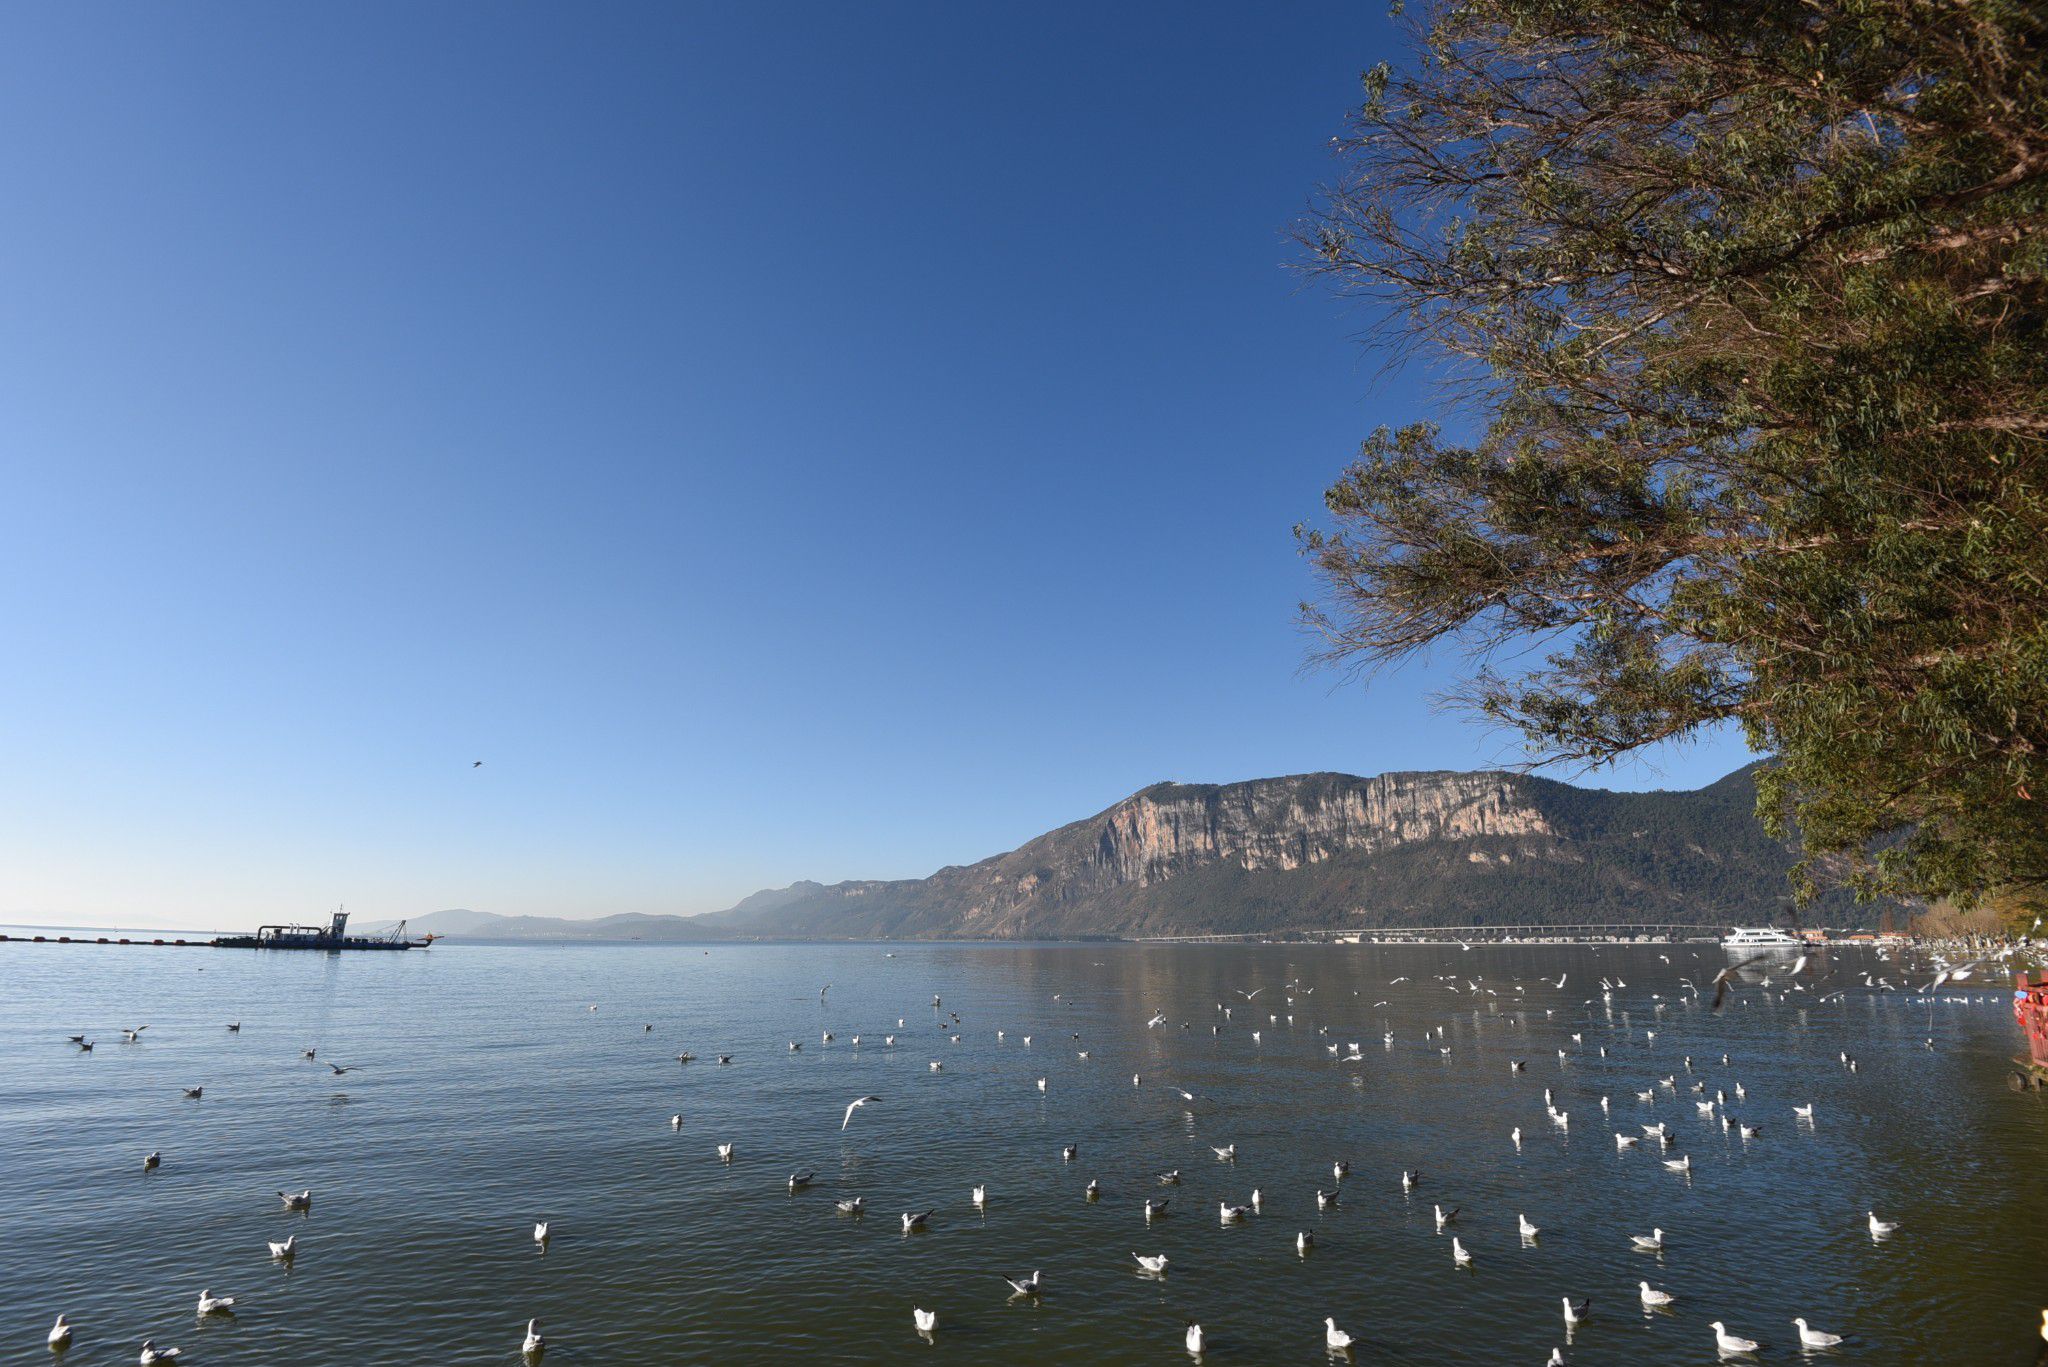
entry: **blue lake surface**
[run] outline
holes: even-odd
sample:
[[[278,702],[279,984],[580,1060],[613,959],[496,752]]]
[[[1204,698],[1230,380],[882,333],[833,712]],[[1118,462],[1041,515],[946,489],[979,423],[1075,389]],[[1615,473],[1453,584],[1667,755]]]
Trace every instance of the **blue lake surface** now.
[[[1355,1334],[1357,1362],[1574,1364],[1717,1363],[1712,1320],[1767,1345],[1755,1362],[2034,1364],[2048,1282],[2048,1106],[2003,1084],[2019,1039],[2000,980],[1926,999],[1863,988],[1862,971],[1901,976],[1867,951],[1840,951],[1819,970],[1841,999],[1748,984],[1718,1016],[1687,993],[1729,962],[1718,947],[906,945],[437,945],[427,952],[332,954],[9,943],[0,960],[0,1363],[48,1361],[42,1339],[59,1311],[77,1326],[64,1365],[134,1363],[143,1338],[182,1347],[188,1364],[365,1363],[516,1364],[525,1320],[540,1317],[550,1363],[1185,1363],[1184,1323],[1205,1326],[1208,1364],[1325,1362],[1324,1317]],[[1666,1121],[1694,1170],[1668,1173],[1652,1140],[1624,1152],[1613,1134]],[[1841,1350],[1801,1354],[1792,1316],[1853,1337]],[[233,1318],[195,1316],[200,1288],[238,1298]],[[1258,1188],[1262,1213],[1224,1226],[1217,1208]],[[1338,1159],[1351,1165],[1336,1209],[1316,1209]],[[1038,1269],[1043,1296],[1013,1299],[1002,1280]],[[1565,1296],[1592,1299],[1592,1316],[1566,1339]],[[1678,1297],[1668,1312],[1644,1313],[1641,1280]],[[1141,1276],[1132,1252],[1169,1256],[1164,1277]],[[1630,1235],[1665,1230],[1662,1254],[1633,1252]],[[288,1212],[275,1193],[309,1187],[311,1212]],[[899,1214],[931,1208],[929,1230],[905,1236]],[[929,1342],[912,1329],[913,1305],[939,1313]],[[1763,1127],[1755,1140],[1720,1127],[1722,1111]],[[284,1266],[265,1247],[293,1232],[300,1252]],[[1171,1198],[1170,1216],[1147,1225],[1145,1198]],[[1902,1226],[1874,1241],[1867,1210]],[[841,1130],[849,1100],[880,1095]],[[1462,1212],[1440,1234],[1434,1204]],[[1452,1233],[1475,1259],[1453,1266]],[[1695,1104],[1727,1092],[1711,1120]]]

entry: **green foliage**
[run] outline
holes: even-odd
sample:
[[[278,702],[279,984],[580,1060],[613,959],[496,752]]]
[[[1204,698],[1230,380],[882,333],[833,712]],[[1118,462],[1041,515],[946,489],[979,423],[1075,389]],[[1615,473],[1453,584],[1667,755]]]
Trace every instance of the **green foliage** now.
[[[1330,660],[1371,668],[1449,640],[1478,660],[1462,702],[1523,732],[1538,758],[1597,761],[1733,720],[1776,764],[1760,776],[1756,807],[1773,834],[1796,832],[1813,858],[1796,881],[1804,896],[1844,874],[1865,891],[2036,900],[2048,876],[2048,337],[2048,31],[2039,5],[1949,0],[1466,1],[1442,6],[1417,30],[1417,61],[1401,73],[1376,68],[1341,150],[1347,170],[1302,235],[1318,272],[1341,289],[1391,302],[1408,338],[1452,359],[1483,430],[1467,443],[1424,425],[1376,433],[1327,496],[1327,521],[1299,533],[1327,591],[1307,612]],[[1499,648],[1547,642],[1535,667],[1495,668]]]

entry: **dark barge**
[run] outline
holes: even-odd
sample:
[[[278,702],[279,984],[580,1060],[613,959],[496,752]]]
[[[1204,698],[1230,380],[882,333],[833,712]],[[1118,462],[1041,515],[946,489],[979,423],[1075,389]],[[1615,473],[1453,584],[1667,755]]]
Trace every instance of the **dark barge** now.
[[[338,910],[327,927],[282,924],[260,926],[253,935],[233,935],[217,937],[210,942],[214,947],[330,951],[399,951],[429,946],[436,937],[429,935],[417,941],[407,937],[403,920],[387,934],[374,936],[350,935],[346,933],[348,913]]]

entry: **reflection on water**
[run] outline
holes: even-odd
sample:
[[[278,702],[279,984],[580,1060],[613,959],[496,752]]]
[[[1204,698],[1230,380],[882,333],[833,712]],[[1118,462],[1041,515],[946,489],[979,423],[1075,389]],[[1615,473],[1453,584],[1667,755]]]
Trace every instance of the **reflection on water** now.
[[[2048,1123],[2040,1098],[2002,1085],[2018,1037],[2001,993],[1979,987],[1941,1004],[1863,989],[1860,952],[1819,967],[1831,982],[1783,1001],[1751,981],[1715,1016],[1690,995],[1730,961],[1717,947],[757,946],[499,946],[449,943],[425,953],[334,956],[13,944],[0,946],[0,1287],[0,1359],[31,1361],[60,1310],[77,1326],[66,1364],[133,1362],[144,1337],[183,1346],[190,1363],[515,1363],[526,1319],[540,1317],[550,1363],[729,1361],[1182,1362],[1187,1321],[1203,1324],[1205,1363],[1324,1361],[1323,1318],[1354,1334],[1358,1361],[1539,1364],[1558,1346],[1571,1364],[1717,1362],[1711,1321],[1766,1344],[1763,1360],[1799,1357],[1794,1315],[1851,1340],[1815,1360],[1842,1363],[2033,1363],[2048,1262]],[[195,1316],[200,1288],[238,1298],[233,1316]],[[1217,1213],[1258,1188],[1258,1212],[1226,1224]],[[1615,1144],[1662,1121],[1675,1143]],[[1005,1282],[1037,1270],[1041,1293],[1014,1297]],[[913,1305],[939,1314],[928,1342],[912,1325]],[[311,1211],[288,1210],[276,1194],[308,1187]],[[1592,1305],[1567,1336],[1563,1298]],[[288,1265],[266,1254],[290,1232],[299,1243]],[[929,1209],[928,1227],[905,1236],[900,1216]],[[1640,1281],[1676,1297],[1646,1312]],[[1132,1253],[1169,1257],[1164,1274],[1146,1273]],[[1900,1228],[1874,1240],[1869,1211]],[[1661,1227],[1661,1251],[1631,1244]]]

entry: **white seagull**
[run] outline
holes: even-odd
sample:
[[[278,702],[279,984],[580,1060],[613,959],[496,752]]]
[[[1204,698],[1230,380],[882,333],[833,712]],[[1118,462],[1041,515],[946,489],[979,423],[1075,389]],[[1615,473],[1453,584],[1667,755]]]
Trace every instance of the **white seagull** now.
[[[1664,1233],[1661,1228],[1654,1228],[1651,1236],[1643,1236],[1637,1235],[1631,1236],[1634,1247],[1640,1250],[1651,1251],[1661,1251],[1664,1246]]]
[[[310,1210],[312,1195],[310,1189],[305,1189],[296,1194],[282,1191],[277,1193],[281,1200],[288,1209],[301,1211]]]
[[[1807,1322],[1802,1318],[1795,1317],[1792,1322],[1797,1328],[1802,1345],[1809,1348],[1824,1348],[1836,1346],[1844,1342],[1843,1336],[1810,1328]]]
[[[1671,1305],[1675,1299],[1670,1293],[1653,1288],[1646,1280],[1639,1283],[1641,1303],[1646,1307],[1662,1307]]]
[[[201,1315],[224,1314],[230,1312],[235,1304],[235,1297],[212,1297],[209,1290],[203,1288],[199,1295],[197,1305],[197,1313]]]
[[[1719,1351],[1724,1354],[1747,1354],[1757,1352],[1761,1345],[1757,1342],[1728,1333],[1723,1322],[1716,1321],[1711,1324]]]
[[[292,1234],[284,1242],[267,1241],[270,1257],[276,1260],[289,1261],[295,1256],[296,1248],[296,1235]]]
[[[1166,1271],[1169,1260],[1166,1255],[1143,1255],[1133,1251],[1132,1256],[1142,1270],[1149,1273],[1162,1274]]]
[[[181,1349],[174,1347],[159,1349],[154,1346],[153,1340],[144,1340],[141,1346],[139,1361],[142,1367],[149,1367],[153,1364],[175,1361],[181,1354]]]
[[[72,1328],[66,1316],[59,1314],[47,1337],[47,1344],[52,1350],[63,1349],[70,1344],[72,1337]]]
[[[1353,1341],[1352,1336],[1339,1328],[1333,1318],[1325,1318],[1326,1331],[1325,1340],[1327,1348],[1337,1350],[1349,1349]]]
[[[1204,1351],[1204,1333],[1199,1323],[1191,1322],[1187,1326],[1184,1340],[1186,1349],[1189,1353],[1198,1356]]]
[[[935,1331],[937,1322],[936,1312],[918,1308],[913,1308],[913,1320],[918,1333],[929,1334]]]
[[[842,1123],[842,1132],[848,1127],[856,1111],[863,1106],[872,1103],[878,1102],[883,1099],[876,1095],[868,1095],[856,1099],[847,1106]]]
[[[1881,1239],[1895,1232],[1899,1226],[1898,1222],[1881,1220],[1872,1212],[1867,1212],[1868,1229],[1873,1239]]]
[[[537,1244],[546,1245],[551,1237],[549,1222],[539,1221],[533,1226],[532,1237]]]
[[[537,1356],[545,1350],[545,1341],[538,1331],[538,1319],[530,1319],[527,1323],[521,1351],[528,1356]]]

